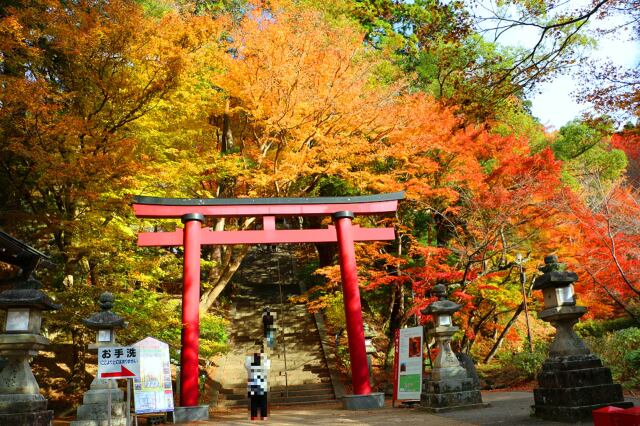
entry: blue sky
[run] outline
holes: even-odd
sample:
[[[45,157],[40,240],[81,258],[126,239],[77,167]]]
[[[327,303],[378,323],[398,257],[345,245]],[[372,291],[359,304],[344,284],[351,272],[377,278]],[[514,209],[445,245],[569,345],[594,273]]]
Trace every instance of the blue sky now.
[[[541,84],[538,88],[539,93],[534,93],[528,97],[532,102],[532,113],[540,120],[542,124],[550,128],[558,129],[571,120],[578,117],[584,112],[591,111],[591,105],[584,103],[579,103],[572,94],[579,87],[580,81],[570,74],[559,76],[551,82]],[[615,64],[630,68],[637,67],[640,59],[640,43],[622,38],[616,39],[612,36],[598,39],[598,46],[592,51],[588,53],[590,57],[603,60],[609,59]],[[499,40],[504,44],[518,45],[526,47],[538,38],[535,33],[520,30],[507,33],[506,38]],[[598,28],[614,28],[624,23],[628,17],[621,16],[609,17],[604,21],[594,21],[589,24],[591,29]],[[576,5],[583,2],[574,0],[568,4]]]
[[[542,92],[531,97],[533,114],[540,119],[542,124],[558,129],[567,122],[579,116],[583,112],[591,110],[590,104],[578,103],[572,94],[578,88],[579,82],[570,75],[563,75],[550,82],[539,86]],[[599,41],[598,46],[591,56],[600,59],[609,59],[618,65],[630,68],[637,67],[640,56],[640,47],[638,43],[625,40],[604,39]]]

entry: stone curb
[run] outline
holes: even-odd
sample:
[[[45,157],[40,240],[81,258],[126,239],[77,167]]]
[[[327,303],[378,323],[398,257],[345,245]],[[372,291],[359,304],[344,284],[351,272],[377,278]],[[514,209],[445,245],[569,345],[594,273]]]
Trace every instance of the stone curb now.
[[[323,354],[329,370],[331,382],[336,399],[342,399],[345,395],[345,390],[337,372],[337,361],[335,355],[331,350],[328,343],[328,338],[324,321],[322,314],[315,312],[313,315],[319,335]],[[306,292],[306,285],[301,279],[298,283],[302,292]]]
[[[224,376],[224,372],[226,369],[228,361],[228,357],[226,355],[222,357],[224,361],[222,365],[218,366],[215,371],[214,377],[213,379],[216,384],[216,388],[213,390],[210,405],[212,407],[218,407],[219,403],[219,396],[222,385],[222,379]],[[231,318],[234,319],[236,315],[237,310],[235,304],[231,304]],[[233,342],[229,342],[230,344]]]

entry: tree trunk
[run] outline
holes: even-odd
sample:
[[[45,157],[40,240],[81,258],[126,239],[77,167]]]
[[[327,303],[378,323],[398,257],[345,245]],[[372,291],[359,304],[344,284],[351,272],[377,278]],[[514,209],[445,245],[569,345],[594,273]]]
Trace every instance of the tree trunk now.
[[[524,309],[524,303],[521,303],[516,310],[514,314],[507,324],[494,345],[483,361],[485,364],[490,362],[493,358],[500,347],[507,333],[513,325],[520,314]]]
[[[393,335],[394,331],[402,326],[402,322],[404,307],[404,293],[402,285],[399,284],[394,287],[393,302],[389,320],[389,329],[390,334],[389,336],[392,341]]]
[[[318,254],[319,266],[320,267],[330,266],[335,264],[335,260],[337,253],[337,245],[334,243],[316,243],[314,244]]]
[[[230,123],[230,117],[228,113],[229,107],[229,100],[227,99],[225,106],[225,111],[222,118],[222,130],[221,145],[221,149],[223,153],[227,153],[233,149],[234,142],[233,135]]]
[[[86,362],[85,358],[86,350],[86,344],[83,332],[76,329],[71,329],[72,345],[72,364],[71,376],[67,385],[68,392],[76,392],[84,389],[86,378]]]
[[[235,254],[231,254],[225,264],[218,276],[216,281],[212,288],[205,290],[201,297],[199,306],[200,312],[207,312],[215,302],[220,294],[225,288],[239,267],[251,246],[243,245]],[[233,253],[233,248],[226,249]]]
[[[338,247],[336,243],[313,243],[317,251],[318,255],[319,266],[320,268],[333,265],[335,264],[335,259],[338,252]],[[304,222],[312,229],[318,229],[322,227],[322,217],[309,216],[304,218]]]
[[[490,311],[478,319],[476,323],[473,327],[473,334],[477,337],[481,329],[484,324],[494,312],[496,308],[496,305],[490,309]],[[469,354],[473,345],[477,339],[469,339],[465,332],[462,342],[460,346],[460,351],[464,353]],[[468,327],[471,327],[471,322],[472,314],[469,318],[469,323]],[[493,339],[495,342],[495,337]]]

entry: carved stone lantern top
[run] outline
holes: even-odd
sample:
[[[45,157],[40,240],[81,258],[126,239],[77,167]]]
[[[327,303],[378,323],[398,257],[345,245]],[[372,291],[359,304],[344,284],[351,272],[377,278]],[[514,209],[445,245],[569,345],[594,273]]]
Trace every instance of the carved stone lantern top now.
[[[41,310],[57,310],[62,306],[55,303],[52,299],[39,289],[18,288],[6,290],[0,293],[0,309],[17,308],[33,308]]]
[[[578,277],[576,273],[566,270],[566,264],[558,262],[558,258],[557,255],[551,255],[544,257],[545,265],[538,269],[544,274],[534,279],[533,290],[542,290],[546,288],[553,287],[553,288],[566,287],[578,280]]]
[[[18,274],[10,280],[13,288],[3,291],[0,295],[0,309],[19,308],[32,308],[40,310],[55,310],[60,309],[61,305],[54,303],[52,299],[39,289],[43,286],[37,279],[33,277],[33,273],[41,261],[48,263],[49,257],[43,253],[9,235],[4,232],[0,231],[0,261],[12,265],[17,266],[19,270]]]
[[[94,330],[103,330],[125,328],[127,325],[125,319],[111,311],[115,299],[112,293],[108,292],[103,292],[99,298],[99,305],[102,310],[101,312],[95,313],[87,318],[82,320],[86,326]]]
[[[439,300],[431,303],[426,308],[421,311],[422,314],[429,315],[451,315],[456,312],[461,308],[461,305],[446,299],[446,288],[443,284],[438,284],[433,287],[431,294],[437,296]]]
[[[544,274],[534,279],[533,290],[543,290],[545,309],[553,309],[561,307],[575,306],[576,303],[574,295],[573,284],[578,278],[577,274],[570,271],[566,271],[566,265],[558,262],[557,255],[550,255],[545,257],[545,265],[539,268]]]

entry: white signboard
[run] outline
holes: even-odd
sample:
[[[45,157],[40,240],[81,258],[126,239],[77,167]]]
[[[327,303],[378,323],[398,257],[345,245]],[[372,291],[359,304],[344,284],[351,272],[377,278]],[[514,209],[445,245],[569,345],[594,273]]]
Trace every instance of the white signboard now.
[[[150,337],[148,337],[132,345],[138,350],[140,361],[140,375],[133,379],[134,391],[135,414],[174,411],[169,349],[167,344]]]
[[[103,379],[124,379],[137,377],[139,374],[139,365],[138,352],[136,348],[132,346],[127,346],[123,347],[102,347],[98,349],[98,378]]]
[[[417,327],[399,329],[398,356],[396,378],[397,376],[397,400],[420,400],[422,382],[423,360],[423,326]]]

